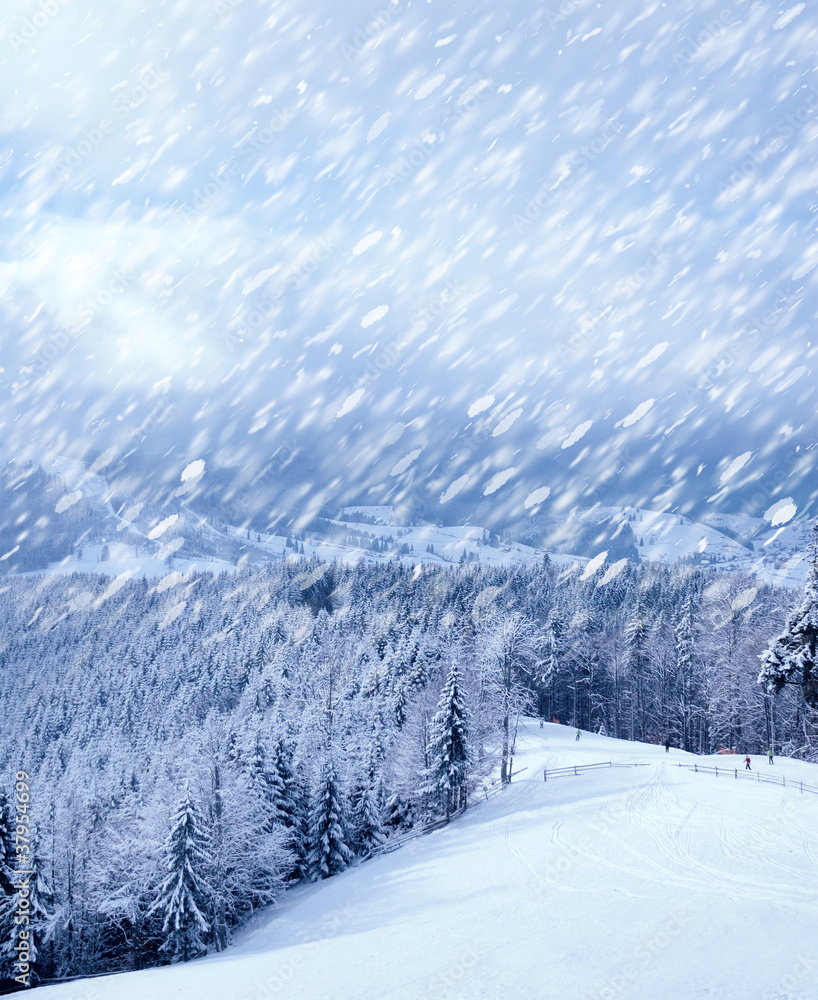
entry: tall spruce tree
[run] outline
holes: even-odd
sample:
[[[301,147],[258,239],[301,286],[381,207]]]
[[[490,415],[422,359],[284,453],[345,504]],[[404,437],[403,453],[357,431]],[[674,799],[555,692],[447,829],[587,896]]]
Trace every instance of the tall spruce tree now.
[[[641,741],[645,740],[646,720],[646,693],[649,656],[648,651],[649,645],[650,627],[647,611],[641,594],[637,593],[635,606],[629,618],[626,628],[626,640],[628,647],[628,660],[632,687],[631,726],[630,738]]]
[[[54,929],[55,902],[53,888],[46,872],[46,864],[39,846],[39,838],[34,834],[31,843],[31,869],[30,884],[31,926],[34,932],[34,938],[31,949],[32,984],[53,974],[53,960],[51,942]]]
[[[329,877],[343,870],[352,858],[352,852],[348,845],[349,838],[343,798],[332,757],[328,755],[322,771],[311,818],[312,850],[310,857],[310,877],[315,881]]]
[[[292,804],[292,819],[289,828],[290,841],[288,845],[296,858],[292,876],[295,880],[310,878],[311,834],[311,822],[312,806],[310,792],[310,784],[304,763],[299,763],[293,770],[289,791]]]
[[[696,677],[696,608],[693,593],[689,592],[685,599],[682,612],[675,626],[678,720],[681,747],[686,751],[694,750],[694,725],[693,718]]]
[[[458,663],[454,662],[451,667],[438,704],[438,709],[432,723],[428,752],[429,766],[426,773],[426,784],[424,790],[429,798],[442,810],[448,820],[455,811],[466,807],[469,771],[472,760],[472,752],[469,739],[469,715],[462,690]]]
[[[293,749],[289,741],[282,735],[276,739],[273,749],[268,778],[270,786],[270,815],[273,827],[281,827],[285,833],[284,847],[291,852],[290,867],[284,874],[286,880],[291,882],[309,877],[310,835],[310,807],[308,785],[302,766],[296,766],[293,759]]]
[[[162,920],[162,932],[166,936],[160,950],[170,955],[172,962],[187,961],[206,951],[206,944],[211,928],[207,917],[210,889],[204,875],[213,862],[209,853],[209,844],[202,816],[188,788],[176,812],[171,831],[165,843],[165,867],[168,873],[158,889],[157,898],[150,911],[159,915]]]
[[[271,763],[267,777],[270,795],[270,816],[271,824],[277,824],[292,828],[296,808],[292,795],[294,772],[292,761],[292,751],[284,737],[280,736],[274,744]]]
[[[381,808],[379,804],[377,791],[365,777],[358,783],[352,796],[351,839],[356,854],[366,856],[383,844],[386,839]]]

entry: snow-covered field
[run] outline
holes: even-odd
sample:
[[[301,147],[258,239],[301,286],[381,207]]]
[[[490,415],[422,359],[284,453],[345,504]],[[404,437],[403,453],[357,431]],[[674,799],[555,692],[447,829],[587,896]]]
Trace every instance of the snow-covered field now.
[[[105,543],[98,542],[83,546],[81,558],[76,553],[58,562],[50,563],[48,573],[96,573],[114,577],[155,579],[168,576],[175,573],[192,574],[199,572],[235,572],[238,568],[235,564],[219,559],[211,558],[189,559],[175,557],[172,566],[158,553],[143,552],[137,553],[133,545],[122,543]],[[45,571],[36,570],[22,575],[35,575]],[[109,553],[108,558],[101,558],[105,547]]]
[[[535,564],[542,562],[546,550],[511,541],[503,541],[499,545],[483,544],[483,538],[487,535],[486,528],[471,525],[451,526],[422,525],[418,526],[373,525],[351,521],[335,521],[346,526],[352,531],[367,533],[379,539],[394,538],[396,542],[413,548],[411,555],[404,557],[405,561],[420,561],[437,564],[458,563],[461,557],[479,556],[481,562],[487,565]],[[585,557],[549,550],[547,555],[559,564],[588,563]]]
[[[271,1000],[586,1000],[815,1000],[818,954],[813,925],[818,893],[818,796],[735,778],[730,766],[741,766],[741,757],[694,758],[675,749],[628,743],[586,733],[576,742],[573,728],[529,722],[522,727],[514,768],[524,768],[509,789],[476,806],[449,827],[416,840],[396,852],[366,862],[326,882],[297,889],[243,932],[235,948],[190,964],[46,988],[42,996],[62,1000]],[[818,785],[817,766],[778,758],[774,767],[754,756],[755,771]],[[543,780],[543,768],[605,761],[627,765]],[[695,762],[724,767],[720,776],[691,772],[675,765]]]

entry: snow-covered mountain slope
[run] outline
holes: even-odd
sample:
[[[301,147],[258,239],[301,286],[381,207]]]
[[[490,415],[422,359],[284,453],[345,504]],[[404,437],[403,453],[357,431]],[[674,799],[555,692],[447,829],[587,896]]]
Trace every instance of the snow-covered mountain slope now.
[[[396,559],[407,564],[456,565],[463,560],[478,559],[485,565],[519,565],[540,563],[546,555],[558,565],[582,567],[589,562],[588,558],[558,551],[547,551],[511,541],[494,545],[484,544],[485,529],[473,527],[439,527],[435,526],[382,529],[365,524],[337,521],[350,533],[347,543],[312,537],[293,543],[291,536],[254,532],[231,526],[214,533],[214,537],[234,544],[237,558],[234,562],[211,555],[187,556],[183,545],[171,553],[158,546],[152,550],[132,540],[128,542],[87,541],[72,554],[48,566],[47,572],[92,572],[128,578],[134,576],[161,577],[172,573],[185,575],[200,571],[222,572],[234,570],[245,563],[281,559],[297,561],[315,556],[324,561],[337,561],[350,564],[387,562]],[[374,551],[365,535],[383,539],[383,549]]]
[[[712,997],[721,1000],[813,1000],[815,993],[814,915],[818,874],[818,796],[798,792],[798,780],[818,784],[818,766],[778,758],[772,768],[762,758],[752,758],[755,771],[787,778],[786,788],[735,779],[731,766],[742,766],[740,757],[714,757],[722,775],[696,774],[675,765],[703,761],[678,751],[608,739],[554,725],[539,729],[532,719],[522,727],[515,766],[523,769],[509,789],[478,805],[448,827],[319,884],[297,889],[245,931],[235,948],[191,964],[45,988],[44,1000],[211,1000],[465,1000],[561,1000],[566,997],[598,1000]],[[619,766],[543,781],[543,768],[605,761]]]
[[[496,527],[538,510],[604,502],[699,515],[703,508],[756,516],[787,494],[809,516],[815,500],[816,126],[816,6],[759,0],[532,4],[526,0],[390,0],[370,5],[298,0],[127,0],[108,6],[75,0],[38,9],[12,4],[0,16],[0,77],[4,84],[0,204],[4,220],[0,424],[12,448],[147,455],[145,478],[159,482],[198,458],[239,475],[249,468],[278,477],[286,464],[293,491],[307,503],[391,503],[414,496],[438,511],[458,501],[471,509],[460,520]]]
[[[317,557],[349,563],[399,561],[443,566],[479,560],[484,566],[538,564],[547,555],[553,562],[590,574],[601,568],[614,573],[629,558],[670,565],[683,559],[757,575],[759,579],[779,586],[802,587],[807,573],[808,524],[801,520],[773,527],[768,519],[715,514],[704,523],[664,511],[596,504],[591,508],[576,507],[562,515],[541,515],[501,536],[480,526],[404,522],[400,509],[388,505],[343,507],[335,519],[309,519],[310,530],[298,532],[299,518],[286,518],[290,530],[277,533],[215,522],[195,512],[185,493],[164,507],[120,497],[112,501],[113,491],[106,478],[76,459],[57,457],[45,463],[45,471],[61,484],[52,506],[55,529],[61,516],[82,501],[102,511],[105,521],[93,531],[80,529],[72,550],[47,567],[52,572],[101,572],[118,577],[188,574],[200,570],[219,572],[250,562]]]
[[[801,520],[773,527],[769,518],[747,518],[740,515],[714,515],[697,522],[678,513],[629,507],[614,507],[597,504],[589,509],[575,508],[566,515],[545,517],[539,521],[539,534],[545,547],[575,552],[577,540],[595,526],[604,529],[604,536],[614,542],[625,526],[633,533],[635,551],[641,560],[669,565],[681,560],[693,560],[698,563],[757,575],[761,580],[780,586],[803,586],[808,571],[809,522]],[[592,540],[594,558],[605,552],[606,542]],[[529,528],[525,536],[532,537]]]

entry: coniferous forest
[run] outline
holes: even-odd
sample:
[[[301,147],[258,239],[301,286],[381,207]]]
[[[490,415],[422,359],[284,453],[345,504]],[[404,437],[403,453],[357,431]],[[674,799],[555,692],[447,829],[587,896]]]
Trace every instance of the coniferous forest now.
[[[496,772],[504,782],[513,777],[515,733],[521,716],[532,715],[625,739],[661,742],[692,751],[764,752],[772,740],[781,753],[818,760],[818,714],[774,656],[778,692],[759,686],[760,657],[794,620],[803,595],[760,586],[756,579],[692,567],[627,566],[617,575],[558,567],[546,561],[536,569],[466,566],[445,570],[391,564],[350,567],[313,561],[242,570],[234,575],[173,575],[156,582],[85,575],[9,578],[1,586],[0,703],[3,709],[0,788],[13,790],[18,771],[28,775],[32,836],[30,912],[37,939],[36,974],[40,981],[182,961],[226,947],[241,924],[300,880],[328,878],[407,831],[458,813]],[[8,874],[14,849],[15,814],[6,798],[0,801],[0,929],[4,977],[10,977],[17,899]]]

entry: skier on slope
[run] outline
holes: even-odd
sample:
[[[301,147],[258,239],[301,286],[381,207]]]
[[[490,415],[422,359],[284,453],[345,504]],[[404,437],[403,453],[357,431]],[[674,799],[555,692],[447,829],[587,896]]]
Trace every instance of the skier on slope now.
[[[577,730],[576,737],[576,741],[579,741],[581,737],[581,732],[578,728]]]
[[[768,761],[771,766],[774,762],[773,758],[774,756],[772,747],[770,747],[768,751]]]
[[[669,735],[665,741],[665,753],[669,753],[671,743]]]
[[[749,756],[745,757],[745,769],[750,770],[751,770],[751,759]]]

